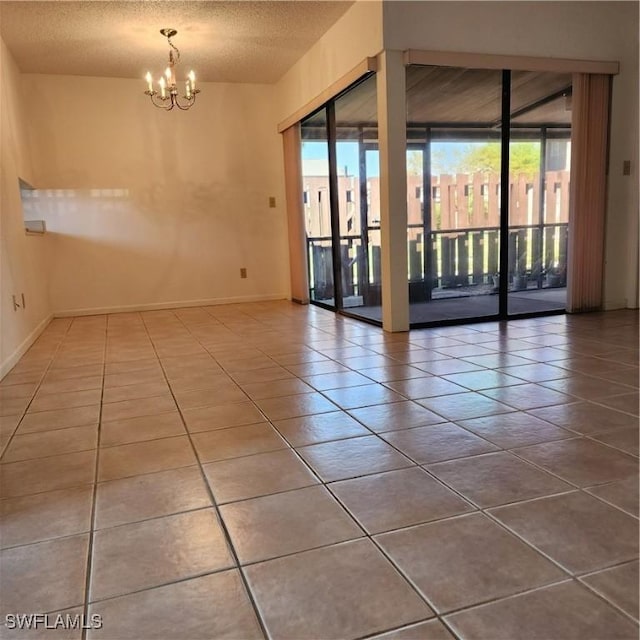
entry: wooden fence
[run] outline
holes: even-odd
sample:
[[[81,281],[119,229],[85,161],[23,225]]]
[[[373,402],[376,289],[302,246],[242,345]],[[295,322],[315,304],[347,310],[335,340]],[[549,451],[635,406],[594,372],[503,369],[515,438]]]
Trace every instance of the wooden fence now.
[[[440,230],[457,230],[471,228],[488,228],[500,226],[500,175],[494,172],[479,172],[472,174],[464,174],[432,176],[431,189],[432,228]],[[569,170],[547,172],[542,186],[539,175],[511,174],[509,189],[509,226],[524,226],[540,223],[542,193],[542,213],[546,224],[568,223],[569,187]],[[415,193],[415,198],[408,198],[408,219],[410,225],[422,222],[424,202],[422,191],[422,176],[409,176],[409,193]]]
[[[433,290],[484,286],[489,293],[499,268],[500,188],[499,174],[488,172],[433,176],[431,184],[431,233],[425,237],[423,220],[424,202],[421,176],[408,176],[408,278],[411,301],[429,299]],[[508,262],[510,289],[521,289],[566,286],[569,189],[569,171],[547,171],[542,185],[539,175],[511,175],[509,187],[509,247]],[[341,237],[340,250],[343,297],[363,296],[365,304],[378,304],[381,280],[379,226],[368,228],[368,251],[364,249],[361,234],[356,232]],[[333,298],[333,270],[331,241],[329,237],[308,237],[310,279],[313,298],[318,299]]]

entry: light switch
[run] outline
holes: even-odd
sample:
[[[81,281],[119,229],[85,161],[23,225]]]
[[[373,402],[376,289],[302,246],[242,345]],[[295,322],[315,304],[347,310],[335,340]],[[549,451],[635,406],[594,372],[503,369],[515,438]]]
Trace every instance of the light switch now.
[[[275,208],[276,206],[276,198],[272,196],[270,197],[269,198],[269,208]]]

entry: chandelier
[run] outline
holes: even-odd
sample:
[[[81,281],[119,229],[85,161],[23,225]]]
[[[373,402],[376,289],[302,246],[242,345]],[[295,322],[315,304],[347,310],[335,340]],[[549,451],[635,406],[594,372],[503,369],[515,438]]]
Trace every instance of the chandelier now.
[[[177,33],[176,29],[164,28],[159,32],[168,39],[169,48],[169,65],[158,81],[159,91],[154,89],[151,73],[147,72],[145,78],[149,87],[144,93],[149,96],[153,105],[168,111],[176,107],[182,110],[187,110],[195,103],[196,95],[200,90],[195,88],[195,75],[193,71],[189,72],[185,85],[184,95],[180,97],[178,88],[176,83],[175,68],[180,59],[180,53],[177,47],[170,41]]]

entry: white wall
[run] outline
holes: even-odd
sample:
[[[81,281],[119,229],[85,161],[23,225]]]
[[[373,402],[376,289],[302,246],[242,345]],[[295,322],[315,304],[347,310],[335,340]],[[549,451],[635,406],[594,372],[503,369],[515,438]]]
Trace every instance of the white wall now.
[[[609,184],[607,214],[605,282],[605,308],[615,308],[638,305],[638,15],[638,2],[476,2],[437,1],[431,2],[415,2],[393,1],[384,4],[384,46],[388,49],[415,49],[620,61],[620,74],[615,77],[613,89]],[[623,160],[633,160],[632,176],[622,176]]]
[[[317,96],[334,82],[346,74],[367,57],[376,56],[382,49],[382,0],[357,0],[354,4],[311,48],[276,84],[278,104],[278,122],[282,121]]]
[[[288,273],[281,144],[275,129],[274,88],[268,85],[202,84],[197,104],[188,112],[164,112],[152,106],[144,94],[145,82],[132,80],[25,74],[23,80],[34,169],[34,184],[39,190],[39,208],[47,222],[53,246],[50,290],[54,313],[77,313],[134,308],[153,308],[175,304],[206,303],[288,297]],[[240,267],[246,267],[249,278],[240,280]],[[269,196],[276,196],[276,208],[268,208]]]
[[[33,176],[26,136],[27,128],[20,85],[20,75],[14,61],[4,43],[0,39],[0,70],[1,74],[0,95],[0,150],[1,156],[0,199],[0,379],[12,367],[49,321],[51,314],[47,288],[48,279],[49,237],[25,234],[18,178],[32,183]],[[25,308],[14,311],[12,300],[14,294],[20,299],[24,293],[26,304]]]

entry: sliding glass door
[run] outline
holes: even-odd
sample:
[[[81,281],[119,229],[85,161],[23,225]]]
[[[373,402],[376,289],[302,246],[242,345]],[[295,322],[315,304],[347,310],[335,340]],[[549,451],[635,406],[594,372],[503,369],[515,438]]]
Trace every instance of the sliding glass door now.
[[[407,67],[407,114],[408,282],[411,326],[476,319],[493,319],[563,310],[565,306],[569,183],[571,75],[559,74],[420,66]]]
[[[377,322],[381,319],[380,245],[379,228],[379,179],[377,139],[376,92],[376,76],[370,76],[333,100],[301,123],[302,142],[303,189],[311,301],[346,314]]]
[[[564,310],[566,290],[571,109],[571,75],[565,74],[458,68],[414,65],[407,67],[407,275],[411,326],[527,315]],[[376,101],[376,78],[372,75],[332,100],[301,123],[304,204],[311,302],[378,323],[382,322],[379,172]]]
[[[498,316],[499,311],[499,259],[501,211],[500,196],[501,147],[500,140],[502,71],[413,66],[407,68],[407,142],[408,260],[410,319],[412,325]]]

